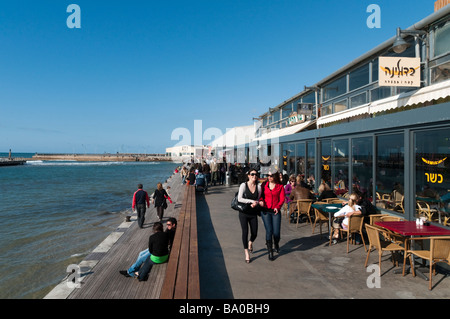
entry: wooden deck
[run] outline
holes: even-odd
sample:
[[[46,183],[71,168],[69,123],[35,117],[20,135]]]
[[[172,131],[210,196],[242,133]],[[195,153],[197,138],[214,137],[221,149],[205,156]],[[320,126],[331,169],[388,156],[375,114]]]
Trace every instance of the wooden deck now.
[[[132,215],[132,225],[127,229],[122,229],[118,228],[117,232],[124,232],[113,246],[106,252],[97,252],[95,250],[79,265],[88,264],[92,260],[98,261],[92,269],[82,267],[81,270],[83,279],[80,288],[74,288],[67,299],[159,299],[168,263],[153,266],[147,281],[140,282],[134,278],[127,278],[120,274],[118,270],[126,270],[135,262],[139,252],[147,248],[149,237],[152,233],[153,222],[157,221],[156,209],[152,206],[147,211],[143,230],[139,228],[136,221],[136,215]],[[166,221],[168,217],[174,217],[178,219],[185,186],[181,185],[181,181],[178,175],[169,179],[168,184],[171,188],[170,193],[174,204],[169,204],[165,212],[163,221]]]

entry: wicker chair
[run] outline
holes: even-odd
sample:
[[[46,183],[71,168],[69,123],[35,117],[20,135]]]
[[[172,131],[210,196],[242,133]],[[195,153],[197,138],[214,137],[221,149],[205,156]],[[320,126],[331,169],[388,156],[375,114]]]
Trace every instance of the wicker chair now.
[[[380,221],[384,222],[397,221],[404,221],[404,218],[400,217],[393,216],[389,215],[385,216],[382,216],[380,219]]]
[[[297,212],[298,210],[297,217],[297,223],[296,227],[298,227],[299,219],[300,219],[300,215],[304,214],[307,215],[309,221],[312,226],[312,223],[310,213],[311,206],[313,202],[313,200],[311,199],[302,199],[296,201],[297,207]]]
[[[414,255],[425,260],[428,260],[430,269],[429,274],[429,290],[432,290],[432,273],[436,274],[435,273],[435,266],[437,262],[444,262],[450,265],[450,236],[438,236],[434,237],[424,237],[414,238],[415,241],[420,240],[430,240],[430,250],[407,250],[404,256],[403,277],[405,273],[405,267],[406,259],[409,255],[410,262],[412,265],[412,255]],[[414,277],[415,273],[414,267],[411,267],[413,275]]]
[[[322,238],[322,224],[325,223],[326,223],[329,228],[329,217],[319,210],[315,208],[314,207],[315,216],[315,220],[312,229],[312,234],[313,234],[317,223],[319,223],[320,229],[320,234]],[[324,202],[316,202],[316,204],[327,204]]]
[[[398,262],[396,262],[393,252],[400,251],[406,252],[406,248],[407,241],[404,242],[404,246],[399,245],[399,244],[388,241],[382,240],[380,237],[380,229],[376,227],[366,224],[365,226],[366,230],[369,240],[369,246],[365,263],[366,268],[368,263],[370,253],[373,247],[378,250],[379,258],[379,273],[381,277],[381,258],[384,251],[390,251],[393,264],[398,266]],[[405,268],[403,268],[403,276],[405,271]]]
[[[373,226],[375,222],[380,221],[381,221],[381,218],[387,216],[391,216],[387,214],[374,214],[369,216],[370,220],[369,224]]]
[[[347,233],[347,253],[349,253],[349,246],[350,238],[352,238],[352,243],[354,242],[353,237],[352,235],[358,233],[360,234],[362,239],[365,251],[367,251],[363,233],[362,231],[364,222],[364,216],[362,215],[353,215],[349,217],[349,222],[348,229],[339,228],[339,232],[343,232]],[[330,244],[331,246],[332,236],[330,236]]]
[[[416,204],[416,211],[419,217],[422,216],[426,217],[427,219],[427,220],[431,221],[433,220],[432,218],[435,213],[437,213],[439,212],[435,209],[429,207],[431,206],[427,203],[423,201],[417,201]]]

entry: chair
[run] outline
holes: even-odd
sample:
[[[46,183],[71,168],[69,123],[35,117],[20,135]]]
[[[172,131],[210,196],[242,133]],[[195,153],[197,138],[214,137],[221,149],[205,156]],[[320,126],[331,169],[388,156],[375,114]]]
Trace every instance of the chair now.
[[[320,234],[322,238],[322,224],[325,223],[326,223],[329,228],[329,217],[327,216],[325,216],[325,214],[319,210],[315,208],[314,207],[315,216],[315,220],[312,228],[312,232],[313,234],[317,223],[319,223],[320,229]],[[315,202],[318,204],[320,204],[320,202]]]
[[[432,221],[432,217],[437,211],[436,209],[432,209],[429,204],[423,201],[416,201],[416,211],[418,216],[426,216],[428,221]]]
[[[379,258],[379,273],[381,277],[381,258],[384,251],[391,251],[391,256],[394,266],[396,265],[396,261],[395,261],[393,252],[400,251],[406,252],[406,240],[403,247],[396,243],[393,243],[389,241],[382,240],[380,237],[380,230],[376,227],[366,224],[365,226],[366,230],[369,240],[369,246],[365,263],[366,268],[368,263],[370,253],[373,247],[378,250]],[[403,268],[403,276],[405,271],[405,268]],[[397,264],[398,267],[398,261]]]
[[[332,199],[328,199],[328,203],[333,203],[337,204],[342,203],[347,201],[337,198],[330,198]]]
[[[367,251],[363,233],[362,231],[364,222],[364,216],[362,215],[353,215],[349,217],[349,222],[348,229],[339,228],[339,231],[347,233],[347,253],[349,253],[349,246],[350,238],[353,238],[353,234],[359,233],[361,236],[363,243],[365,251]],[[332,236],[330,236],[330,246],[331,244]]]
[[[325,198],[321,200],[325,202],[327,203],[330,203],[335,200],[339,200],[338,198],[334,197],[332,198]]]
[[[391,216],[387,214],[372,214],[374,215],[369,215],[370,220],[369,224],[373,226],[375,222],[380,221],[381,221],[381,218],[387,216]]]
[[[310,224],[312,224],[311,220],[310,211],[313,200],[311,199],[301,199],[296,201],[297,207],[297,212],[298,210],[297,217],[297,223],[296,227],[298,227],[298,225],[299,219],[301,214],[306,214],[309,220]]]
[[[403,221],[404,219],[405,218],[389,215],[385,216],[382,216],[380,219],[380,221],[384,222],[397,221]]]
[[[430,269],[429,274],[429,290],[432,290],[432,273],[434,268],[434,274],[436,273],[435,268],[436,263],[440,262],[444,262],[450,265],[450,237],[443,237],[438,236],[434,237],[422,237],[414,238],[414,240],[430,240],[430,250],[407,250],[404,257],[403,277],[405,273],[405,267],[406,257],[409,256],[410,262],[412,265],[412,255],[414,255],[425,260],[428,260]],[[413,267],[411,267],[414,278],[415,276],[415,271]]]

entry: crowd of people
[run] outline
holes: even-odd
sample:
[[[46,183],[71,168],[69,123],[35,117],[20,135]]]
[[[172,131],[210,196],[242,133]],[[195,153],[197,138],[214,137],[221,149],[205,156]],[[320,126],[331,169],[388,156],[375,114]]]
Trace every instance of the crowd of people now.
[[[292,176],[283,175],[274,170],[269,171],[266,179],[260,183],[258,170],[250,168],[247,172],[247,177],[246,181],[240,184],[238,195],[238,201],[244,204],[243,209],[239,211],[239,217],[242,233],[242,241],[246,264],[251,262],[250,254],[253,252],[253,244],[258,234],[258,216],[260,216],[263,222],[265,230],[265,240],[267,251],[268,259],[272,261],[275,260],[274,253],[280,253],[281,223],[282,219],[281,214],[282,209],[286,209],[293,217],[297,209],[297,200],[306,199],[321,201],[327,198],[337,198],[337,196],[326,182],[322,181],[318,188],[319,194],[313,193],[315,182],[313,175],[305,179],[304,175]],[[354,214],[362,214],[367,216],[375,212],[375,207],[361,194],[355,192],[349,196],[349,201],[345,201],[342,208],[334,216],[342,216],[342,222],[333,224],[335,229],[344,228],[348,227],[348,218]],[[334,243],[338,242],[336,234],[333,234]]]
[[[150,200],[154,205],[157,212],[158,221],[153,223],[153,234],[149,237],[148,248],[140,252],[137,257],[136,262],[126,270],[121,270],[118,272],[126,277],[134,277],[141,281],[145,281],[153,265],[167,262],[175,234],[177,223],[176,218],[171,217],[167,218],[166,225],[167,227],[165,231],[163,225],[164,211],[168,206],[167,201],[172,202],[169,192],[170,188],[164,189],[162,183],[157,183],[156,188],[153,194],[149,196],[147,191],[144,190],[142,184],[138,184],[137,189],[133,194],[132,205],[132,210],[137,213],[138,228],[144,228],[146,210],[150,207]]]

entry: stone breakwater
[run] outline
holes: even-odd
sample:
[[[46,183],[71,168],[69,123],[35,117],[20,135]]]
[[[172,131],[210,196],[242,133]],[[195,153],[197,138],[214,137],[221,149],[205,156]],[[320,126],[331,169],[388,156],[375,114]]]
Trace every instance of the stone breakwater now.
[[[32,158],[32,160],[59,161],[106,161],[131,162],[140,162],[163,161],[172,161],[172,158],[163,154],[125,154],[119,153],[117,154],[35,154]]]

